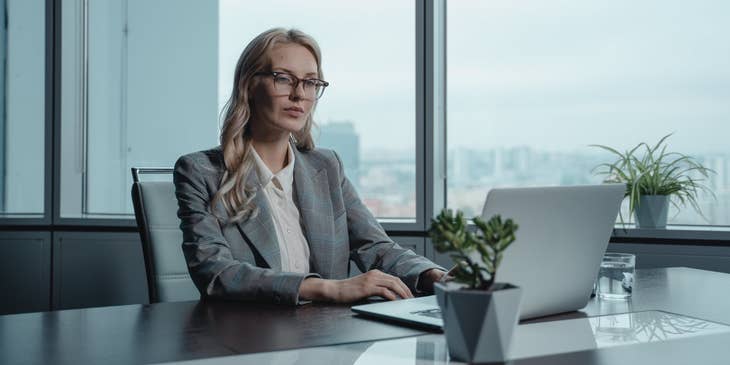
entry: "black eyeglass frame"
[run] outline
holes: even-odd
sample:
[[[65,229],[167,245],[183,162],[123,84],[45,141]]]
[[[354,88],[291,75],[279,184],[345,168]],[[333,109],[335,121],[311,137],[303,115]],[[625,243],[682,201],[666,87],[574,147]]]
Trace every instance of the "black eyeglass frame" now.
[[[291,92],[296,89],[301,82],[311,81],[315,81],[319,83],[320,91],[315,96],[315,100],[319,99],[324,95],[325,88],[329,86],[329,82],[316,78],[309,78],[301,79],[296,76],[292,74],[287,72],[269,71],[261,71],[253,74],[259,76],[271,76],[275,83],[277,76],[282,75],[286,75],[291,77],[294,81],[294,83],[291,87],[290,93]]]

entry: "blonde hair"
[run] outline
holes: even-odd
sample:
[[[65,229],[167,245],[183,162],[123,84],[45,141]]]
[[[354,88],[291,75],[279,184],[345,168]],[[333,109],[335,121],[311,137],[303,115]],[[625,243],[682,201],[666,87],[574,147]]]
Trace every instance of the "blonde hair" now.
[[[273,28],[260,34],[249,43],[241,54],[236,66],[232,93],[224,108],[225,116],[221,132],[220,139],[225,167],[219,189],[210,202],[210,211],[215,212],[215,207],[220,203],[228,214],[228,220],[218,217],[224,224],[236,223],[254,216],[258,212],[253,202],[256,191],[255,187],[246,186],[246,177],[253,173],[254,159],[251,153],[250,121],[252,108],[250,95],[255,73],[266,70],[272,64],[268,54],[275,44],[293,43],[306,47],[316,59],[318,77],[323,78],[321,66],[321,53],[318,45],[312,37],[296,29]],[[315,103],[302,129],[291,136],[299,150],[310,150],[315,147],[311,133]]]

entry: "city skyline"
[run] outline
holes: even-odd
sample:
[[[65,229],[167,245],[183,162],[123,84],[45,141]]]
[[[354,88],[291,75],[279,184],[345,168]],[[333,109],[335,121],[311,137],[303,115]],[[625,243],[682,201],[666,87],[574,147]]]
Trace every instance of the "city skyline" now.
[[[541,186],[599,184],[603,178],[591,172],[595,166],[614,157],[610,154],[595,148],[586,148],[569,151],[547,151],[524,145],[500,148],[469,148],[460,146],[448,148],[447,167],[447,207],[463,210],[468,217],[480,214],[484,200],[489,189],[496,187]],[[354,169],[345,164],[346,175],[353,181],[366,204],[376,216],[383,218],[415,218],[415,190],[416,168],[415,159],[408,149],[381,149],[365,148],[357,151],[360,157]],[[699,225],[730,225],[730,154],[694,155],[692,156],[715,171],[705,183],[716,194],[716,199],[701,194],[698,201],[707,220],[698,214],[688,205],[680,211],[670,207],[670,224]],[[335,122],[334,128],[351,134],[348,138],[359,140],[359,135],[352,122]],[[346,151],[337,151],[343,160],[354,161],[353,148]],[[627,216],[627,207],[623,207],[623,220],[631,221]],[[325,124],[321,126],[325,131],[332,126]],[[323,143],[322,147],[332,147]],[[356,169],[357,175],[351,173]]]

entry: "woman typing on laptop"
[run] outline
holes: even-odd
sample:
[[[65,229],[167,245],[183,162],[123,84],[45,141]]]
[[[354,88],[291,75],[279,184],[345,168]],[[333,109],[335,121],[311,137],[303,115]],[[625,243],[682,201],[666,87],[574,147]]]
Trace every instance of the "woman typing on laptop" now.
[[[311,37],[299,31],[276,28],[260,34],[243,50],[236,67],[232,95],[228,102],[218,148],[182,156],[175,165],[174,179],[184,240],[182,245],[192,279],[202,295],[237,300],[252,300],[291,304],[306,300],[348,303],[372,296],[380,296],[387,299],[411,298],[416,291],[430,291],[433,283],[445,275],[442,268],[393,242],[364,205],[344,173],[342,163],[335,152],[314,147],[311,133],[313,112],[328,83],[323,80],[319,47]],[[348,262],[351,257],[365,273],[348,279]]]

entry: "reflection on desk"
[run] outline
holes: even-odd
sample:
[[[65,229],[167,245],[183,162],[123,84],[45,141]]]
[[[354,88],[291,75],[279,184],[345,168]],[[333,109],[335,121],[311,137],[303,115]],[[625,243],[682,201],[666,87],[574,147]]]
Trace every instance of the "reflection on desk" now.
[[[272,306],[267,304],[204,300],[82,309],[0,316],[0,364],[52,364],[56,365],[97,364],[147,364],[208,358],[215,362],[236,361],[263,363],[314,363],[327,365],[365,363],[387,364],[386,359],[396,359],[407,364],[439,364],[448,360],[443,335],[433,335],[421,330],[354,316],[348,306],[314,303],[300,307]],[[612,301],[593,299],[581,311],[528,320],[518,327],[513,351],[514,365],[535,364],[619,364],[623,365],[640,364],[715,364],[728,365],[730,357],[730,333],[722,323],[730,324],[730,275],[721,273],[685,268],[637,269],[633,296],[629,301]],[[678,318],[670,313],[683,314]]]
[[[689,337],[707,336],[725,333],[730,333],[730,326],[723,324],[662,311],[645,311],[633,313],[617,314],[549,322],[544,322],[521,325],[517,327],[510,356],[510,360],[517,360],[619,346],[639,345],[654,342],[673,341]],[[425,363],[439,364],[456,363],[448,361],[447,348],[444,335],[428,335],[401,339],[369,342],[304,349],[280,351],[179,362],[174,364],[271,364],[294,365],[346,364],[363,365],[368,364],[387,365]]]
[[[588,319],[598,348],[674,340],[686,337],[714,334],[730,331],[730,326],[700,319],[661,311],[645,311],[641,312],[595,317]]]

